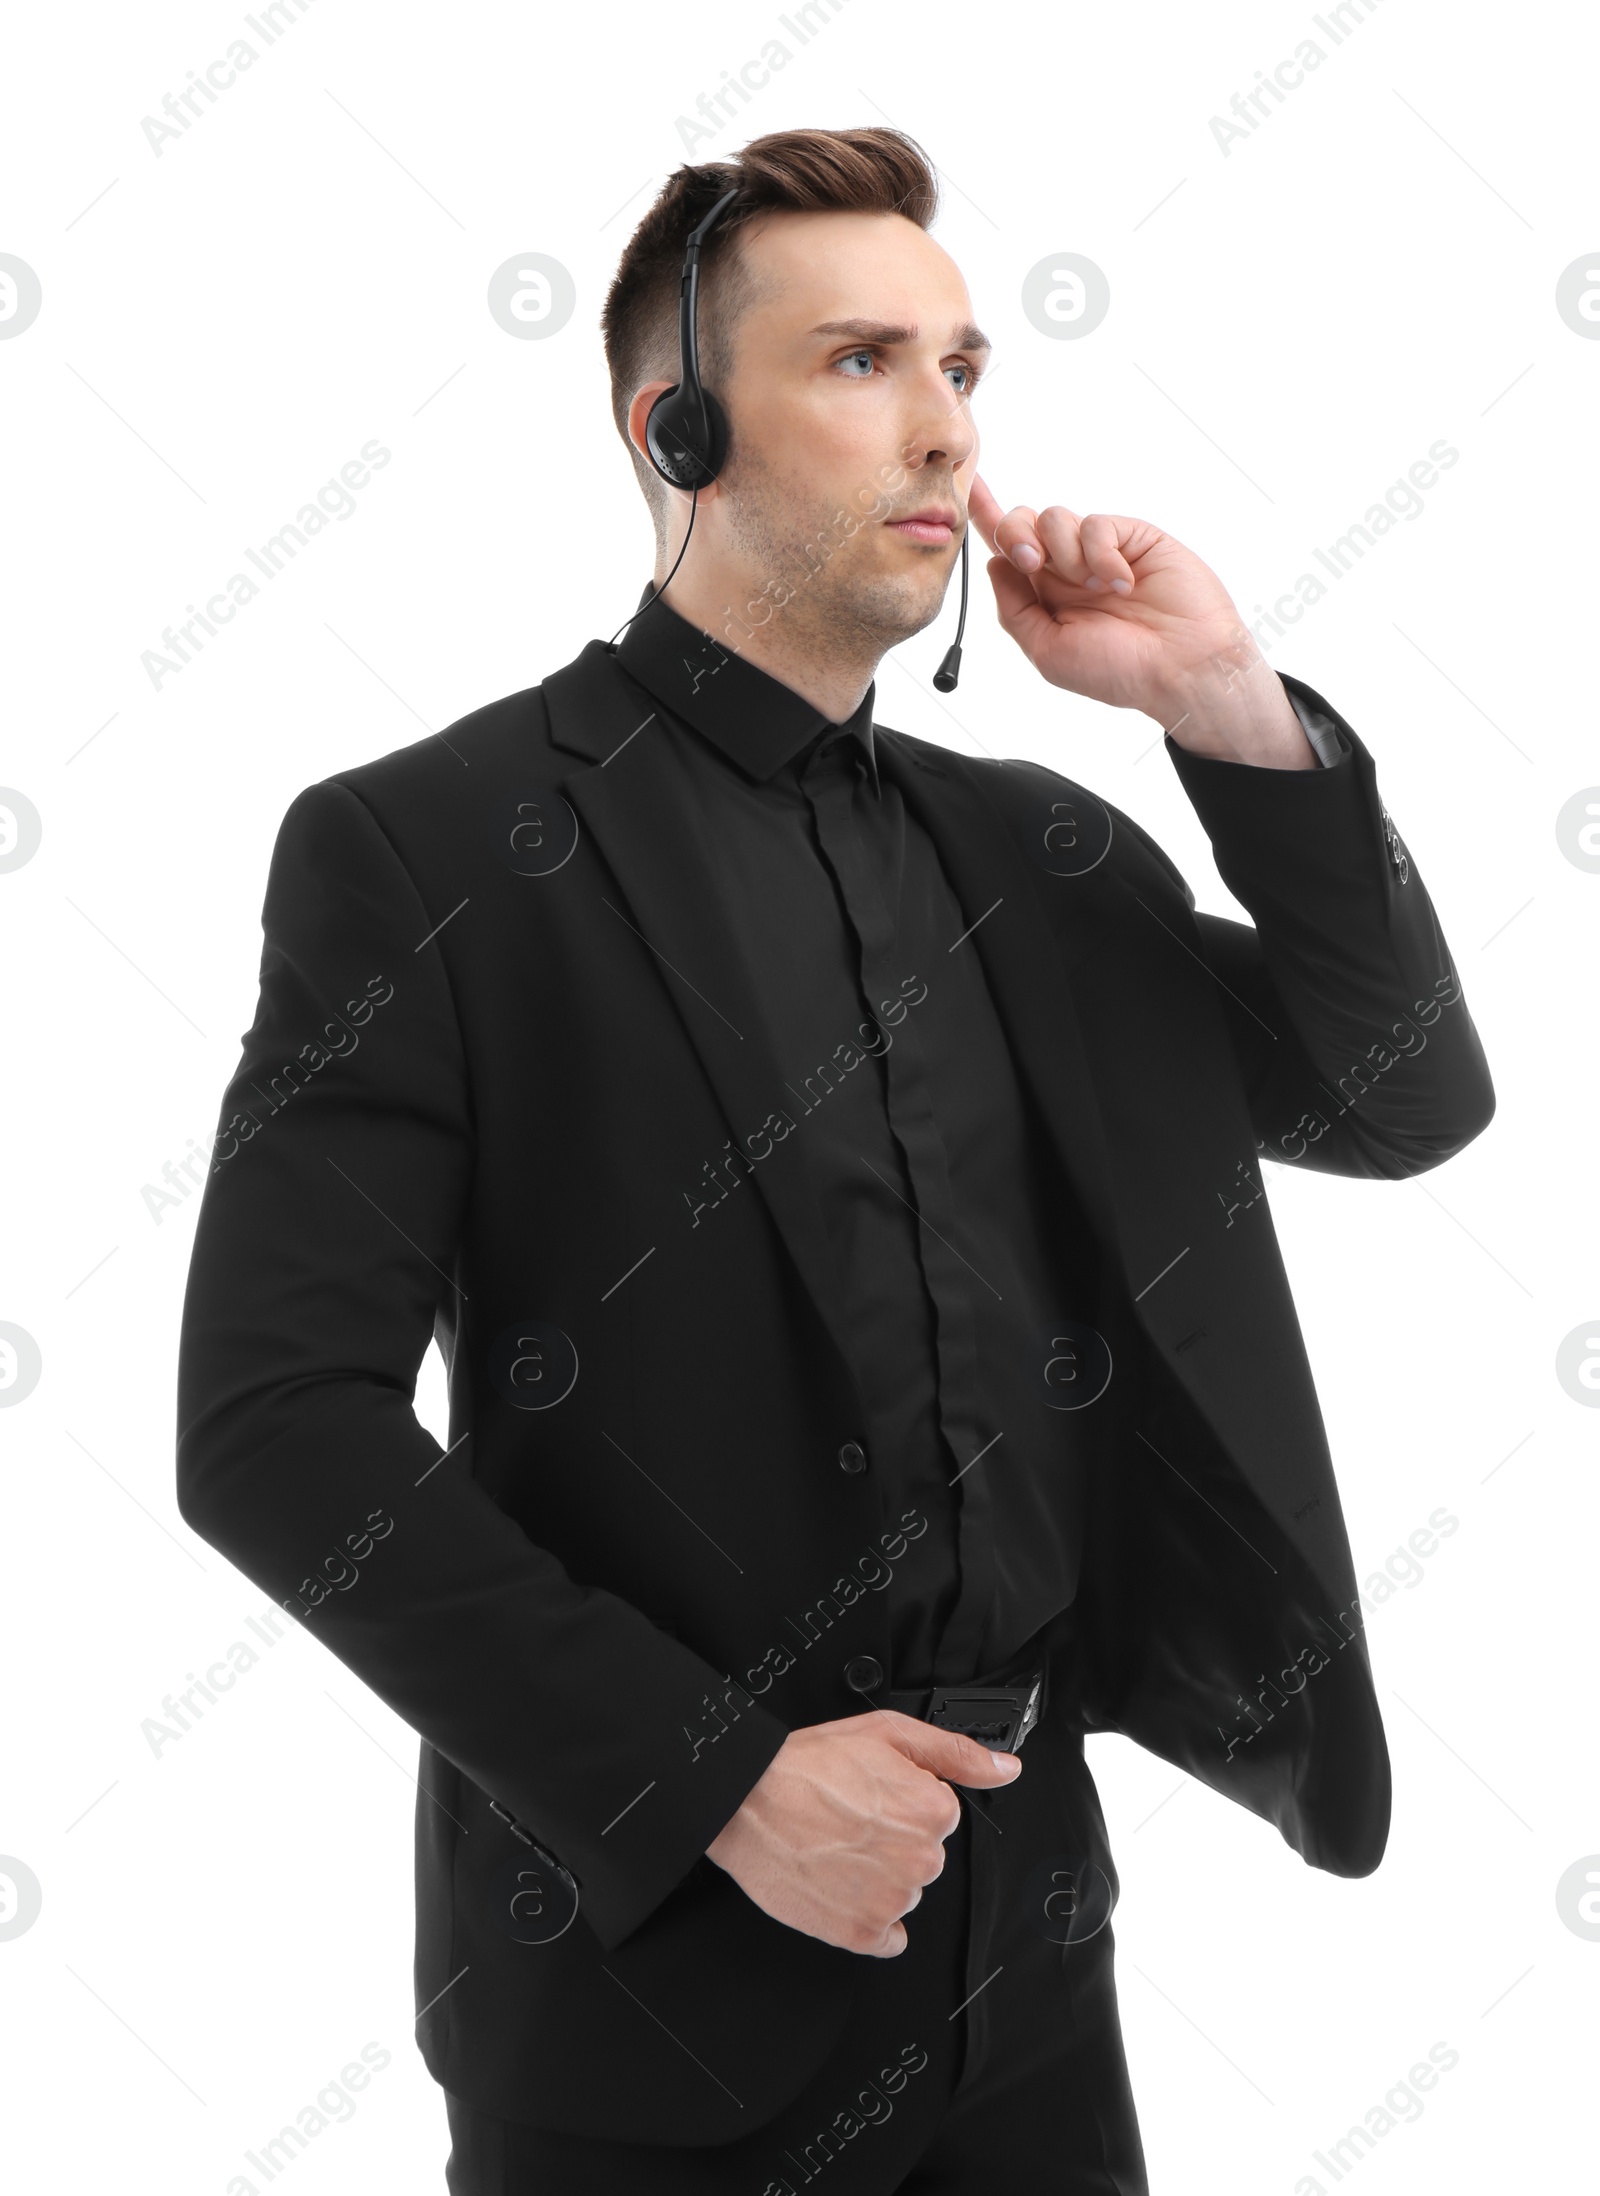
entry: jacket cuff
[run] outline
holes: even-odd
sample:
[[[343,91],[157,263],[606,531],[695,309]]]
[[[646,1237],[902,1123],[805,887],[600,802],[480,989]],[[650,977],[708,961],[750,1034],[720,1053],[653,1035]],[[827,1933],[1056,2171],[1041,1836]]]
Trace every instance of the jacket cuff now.
[[[579,1892],[580,1910],[604,1949],[613,1950],[628,1937],[699,1864],[707,1848],[736,1813],[790,1735],[790,1727],[753,1703],[744,1708],[737,1721],[722,1731],[708,1757],[693,1766],[692,1806],[680,1786],[673,1814],[671,1838],[662,1840],[641,1823],[644,1835],[634,1839],[622,1866],[591,1874]],[[618,1823],[614,1834],[620,1837],[627,1823]]]
[[[1219,875],[1257,921],[1274,914],[1294,929],[1312,903],[1340,911],[1338,929],[1348,934],[1352,908],[1368,905],[1375,886],[1382,898],[1377,917],[1386,923],[1393,914],[1401,849],[1377,789],[1374,759],[1352,727],[1317,691],[1283,673],[1290,699],[1327,723],[1339,750],[1337,762],[1314,770],[1276,768],[1197,754],[1165,735],[1167,749],[1182,786],[1210,840]]]

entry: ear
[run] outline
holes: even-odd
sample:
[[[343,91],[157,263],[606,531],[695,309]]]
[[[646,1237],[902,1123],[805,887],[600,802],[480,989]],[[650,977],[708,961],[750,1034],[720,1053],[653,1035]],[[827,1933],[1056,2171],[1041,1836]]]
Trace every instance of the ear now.
[[[651,466],[645,438],[645,424],[651,408],[658,396],[677,384],[672,380],[657,379],[643,385],[635,394],[630,404],[627,416],[629,438],[644,463]],[[671,485],[663,480],[662,485],[666,487]]]

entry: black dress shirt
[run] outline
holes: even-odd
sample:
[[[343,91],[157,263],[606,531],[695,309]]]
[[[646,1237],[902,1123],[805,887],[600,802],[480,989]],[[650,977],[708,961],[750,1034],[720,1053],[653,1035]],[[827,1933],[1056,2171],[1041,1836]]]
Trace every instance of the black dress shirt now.
[[[818,1190],[865,1407],[867,1468],[881,1476],[886,1521],[912,1511],[927,1520],[886,1589],[894,1687],[966,1682],[997,1669],[1074,1599],[1081,1560],[1084,1476],[1115,1435],[1098,1248],[1016,1070],[971,940],[985,911],[962,911],[931,841],[877,765],[872,685],[849,721],[836,726],[794,691],[657,602],[635,616],[615,654],[655,707],[636,736],[667,740],[693,788],[703,834],[687,855],[739,941],[793,1100],[788,1113]]]

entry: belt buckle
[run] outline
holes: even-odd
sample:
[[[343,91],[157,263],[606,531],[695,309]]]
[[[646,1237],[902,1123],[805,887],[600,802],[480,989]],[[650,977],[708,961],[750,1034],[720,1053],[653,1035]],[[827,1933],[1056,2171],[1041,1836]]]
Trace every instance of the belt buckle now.
[[[963,1687],[933,1687],[925,1719],[941,1728],[959,1731],[994,1749],[1015,1753],[1038,1720],[1043,1673],[1017,1686]]]

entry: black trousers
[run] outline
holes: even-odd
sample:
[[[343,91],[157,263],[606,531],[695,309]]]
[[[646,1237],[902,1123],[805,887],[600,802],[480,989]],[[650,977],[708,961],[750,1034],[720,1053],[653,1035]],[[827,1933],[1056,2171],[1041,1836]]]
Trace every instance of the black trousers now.
[[[445,2172],[449,2196],[763,2196],[798,2196],[818,2181],[830,2196],[988,2196],[1149,2196],[1137,2118],[1126,2069],[1114,1986],[1111,1911],[1119,1887],[1075,1712],[1069,1648],[1051,1650],[1050,1705],[1021,1750],[1022,1773],[1004,1790],[960,1793],[963,1819],[946,1843],[946,1867],[906,1918],[907,1948],[893,1959],[863,1958],[863,1982],[835,2049],[800,2095],[767,2123],[728,2145],[694,2149],[616,2144],[488,2118],[447,2093],[451,2148]]]

